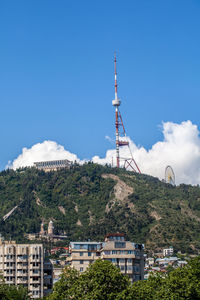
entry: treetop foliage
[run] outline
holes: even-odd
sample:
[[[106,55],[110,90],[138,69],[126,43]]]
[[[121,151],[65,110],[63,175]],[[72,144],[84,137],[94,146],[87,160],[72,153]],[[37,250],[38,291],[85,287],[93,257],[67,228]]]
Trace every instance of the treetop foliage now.
[[[178,268],[172,271],[168,274],[164,276],[159,273],[151,275],[149,279],[144,281],[137,281],[131,285],[128,278],[120,273],[119,269],[107,261],[98,260],[88,268],[85,272],[81,274],[77,271],[68,267],[64,271],[60,280],[56,283],[52,294],[48,298],[48,300],[61,300],[65,299],[84,300],[149,300],[169,299],[174,300],[184,299],[191,300],[200,299],[200,257],[191,260],[187,265],[182,268]]]

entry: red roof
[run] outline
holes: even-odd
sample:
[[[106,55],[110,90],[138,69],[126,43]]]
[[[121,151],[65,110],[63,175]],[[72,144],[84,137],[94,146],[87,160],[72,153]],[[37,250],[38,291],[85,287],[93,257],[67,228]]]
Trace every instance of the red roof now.
[[[104,237],[107,238],[114,236],[124,237],[125,235],[122,233],[114,233],[112,234],[108,234]]]

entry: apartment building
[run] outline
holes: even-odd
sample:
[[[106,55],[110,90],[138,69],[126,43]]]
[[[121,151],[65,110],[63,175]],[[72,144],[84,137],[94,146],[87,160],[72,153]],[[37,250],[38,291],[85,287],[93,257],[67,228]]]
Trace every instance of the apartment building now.
[[[106,235],[104,242],[71,242],[69,248],[70,257],[67,258],[67,260],[71,266],[81,272],[84,272],[90,264],[99,258],[111,261],[115,265],[120,268],[121,272],[126,275],[130,278],[131,282],[144,279],[144,260],[143,245],[130,242],[125,240],[124,235],[119,233]]]
[[[124,235],[119,233],[114,234],[108,234],[105,239],[105,241],[102,246],[101,253],[101,258],[104,260],[109,260],[120,269],[123,274],[128,276],[132,282],[144,279],[144,261],[143,244],[136,244],[129,241],[126,241]]]
[[[17,244],[13,241],[4,241],[0,236],[0,271],[6,283],[10,285],[14,284],[19,285],[20,284],[28,288],[29,291],[32,298],[43,298],[43,275],[44,277],[43,268],[43,244]]]
[[[67,259],[71,266],[81,272],[84,272],[90,264],[100,257],[100,250],[102,246],[102,242],[70,242],[69,249],[70,256]]]

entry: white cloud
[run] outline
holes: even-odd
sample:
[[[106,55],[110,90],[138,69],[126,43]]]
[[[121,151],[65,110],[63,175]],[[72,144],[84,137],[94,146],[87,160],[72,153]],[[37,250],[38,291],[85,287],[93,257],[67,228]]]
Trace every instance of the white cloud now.
[[[147,151],[144,147],[137,147],[132,140],[128,138],[133,156],[139,167],[142,173],[152,175],[162,179],[164,178],[165,166],[171,165],[175,173],[176,179],[176,183],[200,184],[200,140],[198,128],[190,120],[179,124],[168,122],[162,124],[162,130],[164,139],[154,144],[151,149]],[[93,161],[102,164],[108,163],[111,164],[116,162],[115,155],[115,150],[107,150],[106,157],[101,159],[97,156],[93,156]],[[130,157],[130,153],[128,147],[120,148],[120,157]]]
[[[163,179],[166,165],[171,165],[175,173],[177,184],[181,183],[200,184],[200,140],[198,128],[190,120],[179,124],[168,122],[162,124],[163,140],[154,144],[150,150],[147,150],[143,147],[137,147],[132,140],[128,138],[133,156],[135,160],[140,168],[142,173],[149,174]],[[36,161],[60,159],[67,159],[81,163],[83,162],[75,155],[64,149],[64,147],[52,141],[43,141],[45,142],[36,144],[29,149],[23,148],[22,153],[8,166],[15,169],[24,166],[31,166]],[[105,158],[101,158],[98,156],[94,156],[91,161],[102,164],[116,164],[115,153],[115,149],[111,149],[106,152]],[[119,156],[129,158],[130,154],[128,147],[121,147]]]
[[[21,154],[11,163],[10,161],[7,167],[15,169],[22,167],[29,166],[33,166],[34,162],[53,160],[60,159],[67,159],[74,162],[75,161],[80,162],[80,161],[77,156],[64,149],[64,147],[60,145],[53,141],[45,141],[42,143],[38,143],[34,145],[30,148],[23,148],[22,150],[22,154]]]

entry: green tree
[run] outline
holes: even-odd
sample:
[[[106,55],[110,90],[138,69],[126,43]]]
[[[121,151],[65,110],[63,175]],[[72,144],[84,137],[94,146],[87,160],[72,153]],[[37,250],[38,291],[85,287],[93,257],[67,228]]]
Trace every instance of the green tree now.
[[[71,299],[80,300],[116,300],[119,294],[130,286],[130,282],[128,278],[122,274],[118,268],[114,266],[111,262],[107,261],[103,261],[99,259],[88,268],[84,273],[79,275],[79,273],[73,269],[67,268],[64,271],[59,282],[55,284],[55,287],[52,294],[48,299],[51,300]]]
[[[74,292],[74,286],[78,280],[79,278],[79,272],[76,270],[68,266],[63,270],[63,272],[59,281],[54,285],[53,292],[47,299],[51,300],[64,299],[75,299],[77,298],[72,298],[72,296]]]
[[[28,295],[28,290],[21,286],[10,285],[10,286],[4,283],[0,283],[0,299],[3,300],[27,300],[31,298]]]
[[[186,266],[182,268],[178,268],[171,272],[169,274],[166,278],[164,283],[160,288],[157,293],[158,297],[162,297],[162,299],[186,299],[190,300],[200,299],[200,257],[191,260]]]
[[[88,268],[88,270],[79,277],[79,281],[77,281],[75,287],[76,291],[77,299],[98,300],[115,300],[119,294],[130,286],[130,280],[120,272],[120,270],[116,267],[109,261],[103,261],[99,259],[93,264]]]
[[[132,299],[141,300],[157,300],[161,299],[170,300],[177,300],[181,299],[194,300],[200,299],[200,256],[191,260],[185,267],[172,270],[169,274],[164,277],[159,274],[151,275],[148,280],[144,281],[139,281],[133,284],[129,289],[124,291],[117,299],[132,300]]]

